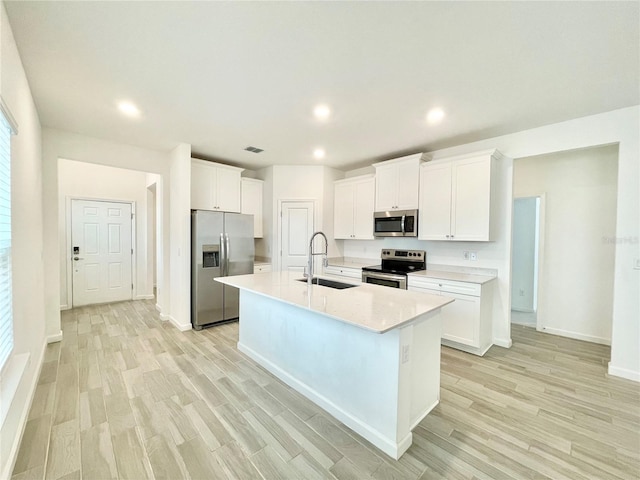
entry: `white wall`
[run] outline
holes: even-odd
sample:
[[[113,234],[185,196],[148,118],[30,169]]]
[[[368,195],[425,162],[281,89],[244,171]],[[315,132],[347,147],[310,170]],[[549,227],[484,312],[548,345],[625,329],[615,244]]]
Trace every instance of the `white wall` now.
[[[607,344],[611,342],[611,322],[613,311],[613,289],[615,254],[615,243],[618,160],[618,145],[607,146],[519,159],[514,165],[514,197],[545,194],[544,255],[541,267],[540,289],[538,301],[538,326],[546,331],[584,340]]]
[[[536,265],[536,236],[537,200],[534,196],[527,198],[514,198],[513,213],[512,258],[512,281],[511,294],[512,310],[527,312],[534,312],[536,307],[534,303],[534,285]],[[519,197],[514,184],[514,196]],[[514,166],[514,171],[517,170],[517,162]]]
[[[257,171],[258,177],[265,181],[264,188],[265,207],[264,211],[265,225],[265,233],[264,250],[256,255],[271,257],[274,268],[280,268],[279,224],[280,219],[279,206],[282,201],[291,200],[314,200],[314,231],[323,230],[329,239],[328,251],[329,257],[342,255],[337,243],[333,238],[333,181],[344,176],[343,172],[325,166],[305,166],[278,165]]]
[[[170,154],[170,174],[171,178],[170,189],[170,216],[169,267],[171,280],[170,287],[170,312],[168,319],[179,329],[183,331],[191,329],[191,318],[190,314],[191,300],[190,292],[191,286],[190,270],[191,266],[190,224],[191,226],[190,207],[191,158],[191,146],[187,144],[179,144]]]
[[[3,411],[7,411],[6,419],[0,426],[0,478],[9,478],[12,469],[39,373],[46,341],[45,324],[43,254],[43,212],[41,146],[41,129],[38,116],[10,26],[4,4],[0,8],[0,94],[17,122],[20,131],[11,139],[12,159],[11,165],[12,211],[12,246],[14,351],[0,378],[0,392]],[[14,388],[8,387],[15,380]]]
[[[45,294],[45,315],[47,322],[47,335],[60,335],[60,274],[58,229],[59,215],[58,202],[59,198],[58,187],[58,160],[62,159],[153,173],[161,176],[161,185],[169,185],[169,153],[125,145],[54,129],[44,128],[42,134],[44,220],[45,250],[44,260],[45,264],[45,283],[47,287]],[[161,314],[167,318],[170,312],[169,293],[170,288],[169,261],[169,248],[162,250],[162,265],[167,266],[158,278],[157,303]],[[158,197],[160,210],[159,223],[164,226],[161,245],[169,245],[169,189],[161,187]]]
[[[148,283],[148,273],[153,267],[148,263],[147,250],[148,241],[147,222],[147,174],[136,171],[62,159],[58,163],[58,187],[59,199],[58,208],[60,275],[60,308],[72,308],[72,291],[72,270],[70,250],[70,233],[71,229],[70,206],[70,197],[79,198],[130,201],[135,203],[135,258],[134,299],[153,298],[153,285]]]
[[[611,362],[609,366],[609,373],[640,381],[640,300],[640,270],[634,269],[635,258],[640,258],[639,232],[640,228],[640,107],[636,106],[545,126],[513,134],[493,138],[432,152],[435,159],[494,148],[498,148],[502,153],[514,159],[608,144],[619,144],[618,185],[615,239],[616,243]],[[499,298],[505,315],[498,315],[494,311],[494,339],[510,338],[510,238],[507,244],[497,249],[488,244],[478,246],[479,261],[477,266],[493,265],[499,269]],[[470,249],[469,245],[452,246],[443,242],[429,242],[427,250],[430,258],[438,263],[450,263],[471,266],[462,260],[462,249]],[[356,245],[352,248],[348,246],[351,241],[345,241],[344,255],[358,256],[366,247]],[[511,184],[500,192],[501,197],[511,205]],[[510,237],[511,222],[510,207],[502,220],[508,228]],[[512,179],[512,173],[506,169],[507,180]]]

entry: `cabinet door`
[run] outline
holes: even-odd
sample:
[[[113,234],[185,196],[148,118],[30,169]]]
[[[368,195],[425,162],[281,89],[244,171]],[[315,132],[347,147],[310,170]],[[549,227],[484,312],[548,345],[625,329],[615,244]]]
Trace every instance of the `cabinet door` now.
[[[339,239],[352,239],[354,234],[353,232],[354,218],[354,204],[355,184],[350,184],[341,183],[334,186],[334,238]]]
[[[215,180],[215,168],[197,163],[192,162],[191,167],[191,209],[214,210],[213,187],[213,183]]]
[[[491,189],[491,157],[482,157],[453,163],[451,231],[452,239],[460,241],[490,241],[490,211]]]
[[[421,166],[420,178],[419,233],[419,238],[427,240],[448,240],[450,236],[451,214],[451,182],[452,172],[450,164],[435,164]]]
[[[453,303],[447,305],[442,308],[442,315],[443,331],[442,338],[474,347],[479,347],[480,300],[480,297],[477,297],[446,292],[442,292],[442,296],[450,297],[456,299]]]
[[[419,204],[419,178],[420,170],[419,163],[412,161],[397,164],[397,183],[396,187],[397,195],[397,199],[396,204],[398,209],[408,210],[417,209]]]
[[[241,201],[240,184],[241,183],[240,172],[223,168],[216,168],[216,185],[214,198],[217,199],[216,204],[218,210],[228,212],[233,212],[240,213],[241,210],[240,205]]]
[[[361,239],[373,239],[373,217],[374,209],[375,183],[372,179],[355,184],[353,226],[354,238]]]
[[[241,212],[244,214],[250,214],[254,216],[254,238],[263,238],[263,214],[262,210],[263,206],[262,200],[263,192],[263,186],[262,182],[245,179],[241,179]]]
[[[397,209],[398,205],[397,200],[398,176],[399,172],[397,165],[389,165],[389,166],[376,167],[376,176],[375,211],[385,211]]]

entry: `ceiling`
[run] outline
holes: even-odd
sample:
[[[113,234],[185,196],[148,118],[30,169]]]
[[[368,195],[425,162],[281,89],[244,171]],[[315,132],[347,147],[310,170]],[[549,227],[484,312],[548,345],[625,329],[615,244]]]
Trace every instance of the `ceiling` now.
[[[640,2],[624,2],[113,2],[5,1],[6,7],[42,125],[142,147],[169,151],[181,142],[191,144],[194,155],[255,169],[274,164],[321,164],[346,169],[396,156],[446,147],[633,105],[640,103]],[[142,112],[139,118],[124,117],[116,106],[123,99],[133,101]],[[447,114],[439,125],[430,125],[424,120],[428,109],[440,106]],[[317,103],[329,104],[333,114],[323,123],[311,114]],[[327,155],[321,162],[312,158],[315,147],[324,147]],[[249,145],[265,150],[259,154],[243,151]]]

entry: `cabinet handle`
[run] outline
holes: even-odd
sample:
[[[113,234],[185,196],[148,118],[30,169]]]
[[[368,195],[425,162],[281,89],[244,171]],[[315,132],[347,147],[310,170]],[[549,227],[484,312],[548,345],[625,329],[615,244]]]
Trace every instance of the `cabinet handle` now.
[[[450,234],[449,236],[447,233],[446,238],[450,238]]]

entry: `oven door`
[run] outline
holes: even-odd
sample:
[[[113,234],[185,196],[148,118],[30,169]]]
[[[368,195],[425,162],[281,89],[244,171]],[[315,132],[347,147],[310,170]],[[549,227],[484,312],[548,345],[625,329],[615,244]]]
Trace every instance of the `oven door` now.
[[[379,285],[402,289],[407,289],[407,277],[403,275],[396,275],[392,274],[363,271],[362,274],[362,282],[366,283]]]
[[[389,237],[406,236],[413,237],[417,236],[417,210],[397,210],[399,211],[378,212],[374,213],[374,237]]]

